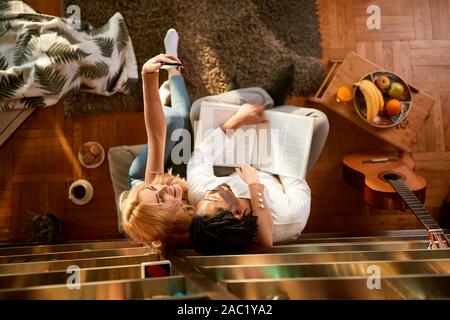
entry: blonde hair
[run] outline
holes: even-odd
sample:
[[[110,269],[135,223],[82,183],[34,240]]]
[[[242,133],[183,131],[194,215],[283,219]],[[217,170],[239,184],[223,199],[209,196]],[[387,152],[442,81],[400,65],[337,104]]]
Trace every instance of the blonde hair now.
[[[157,203],[143,203],[138,201],[138,193],[146,187],[143,182],[130,190],[122,193],[120,197],[119,203],[122,214],[122,225],[125,232],[136,242],[149,245],[159,252],[163,254],[175,248],[184,248],[188,246],[189,242],[189,226],[192,219],[190,215],[194,208],[186,204],[179,206],[171,202]],[[187,183],[178,176],[175,176],[170,173],[160,174],[159,173],[151,185],[173,185],[178,184],[183,189],[183,198],[185,198],[187,193]]]

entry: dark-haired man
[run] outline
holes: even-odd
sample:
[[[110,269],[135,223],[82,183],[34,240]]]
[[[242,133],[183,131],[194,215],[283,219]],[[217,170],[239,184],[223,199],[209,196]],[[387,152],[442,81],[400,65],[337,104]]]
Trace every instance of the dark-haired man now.
[[[250,246],[241,248],[241,252],[258,248],[266,248],[271,247],[273,243],[288,242],[296,239],[300,234],[306,225],[310,211],[311,193],[307,182],[303,179],[295,179],[261,172],[247,165],[237,168],[236,172],[220,177],[215,175],[213,165],[215,156],[219,156],[228,138],[225,132],[230,129],[237,129],[244,125],[256,124],[265,120],[258,117],[262,111],[274,106],[274,101],[267,91],[261,88],[247,88],[228,92],[218,96],[204,98],[195,102],[192,108],[191,116],[199,111],[202,101],[227,103],[241,106],[239,111],[208,136],[202,142],[194,152],[193,156],[189,162],[187,172],[189,203],[196,207],[197,219],[207,224],[207,219],[214,216],[224,210],[232,212],[236,219],[240,219],[247,214],[257,217],[257,232]],[[325,114],[315,109],[299,108],[295,112],[314,118],[314,132],[308,165],[308,169],[312,168],[319,157],[325,143],[329,128],[328,120]],[[201,252],[208,244],[208,238],[203,235],[201,244],[193,244],[194,248]],[[191,238],[196,235],[191,233]]]

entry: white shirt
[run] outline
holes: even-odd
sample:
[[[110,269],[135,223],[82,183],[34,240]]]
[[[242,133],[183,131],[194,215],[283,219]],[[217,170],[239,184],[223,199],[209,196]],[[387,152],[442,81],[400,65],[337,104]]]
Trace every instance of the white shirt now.
[[[311,192],[309,186],[305,180],[272,175],[264,172],[260,172],[260,183],[265,186],[265,196],[271,210],[273,219],[273,243],[288,242],[294,240],[298,237],[304,228],[309,217],[311,200]],[[227,183],[238,198],[250,199],[250,197],[247,184],[241,180],[237,173],[224,177],[215,177],[214,172],[213,165],[215,157],[221,156],[224,150],[224,146],[228,138],[219,127],[211,133],[198,147],[194,152],[187,166],[188,198],[191,205],[196,206],[198,202],[202,200],[206,191],[214,188],[223,183]]]

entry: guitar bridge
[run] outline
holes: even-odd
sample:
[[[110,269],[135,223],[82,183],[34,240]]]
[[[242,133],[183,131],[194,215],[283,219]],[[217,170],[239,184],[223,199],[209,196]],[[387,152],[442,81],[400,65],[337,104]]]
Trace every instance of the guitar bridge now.
[[[450,243],[442,229],[430,229],[429,231],[428,229],[429,239],[429,244],[428,249],[437,249],[450,248]]]

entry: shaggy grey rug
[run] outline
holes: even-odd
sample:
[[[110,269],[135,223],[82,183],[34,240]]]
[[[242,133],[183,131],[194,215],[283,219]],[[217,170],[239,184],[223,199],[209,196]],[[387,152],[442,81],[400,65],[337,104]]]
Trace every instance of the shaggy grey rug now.
[[[150,0],[62,0],[63,15],[67,16],[65,8],[69,5],[79,5],[81,9],[81,19],[97,27],[103,25],[118,10],[125,18],[134,47],[139,69],[148,58],[164,51],[163,41],[166,31],[170,28],[176,28],[180,35],[179,56],[185,65],[184,74],[188,90],[192,101],[205,95],[218,94],[225,91],[231,77],[236,74],[242,87],[251,86],[268,86],[289,63],[295,63],[296,71],[295,95],[307,96],[313,94],[321,84],[324,75],[321,63],[322,50],[316,4],[314,0]],[[140,83],[137,91],[129,96],[118,94],[112,97],[103,97],[85,93],[65,100],[66,114],[72,116],[83,116],[107,113],[142,110],[142,92]]]

